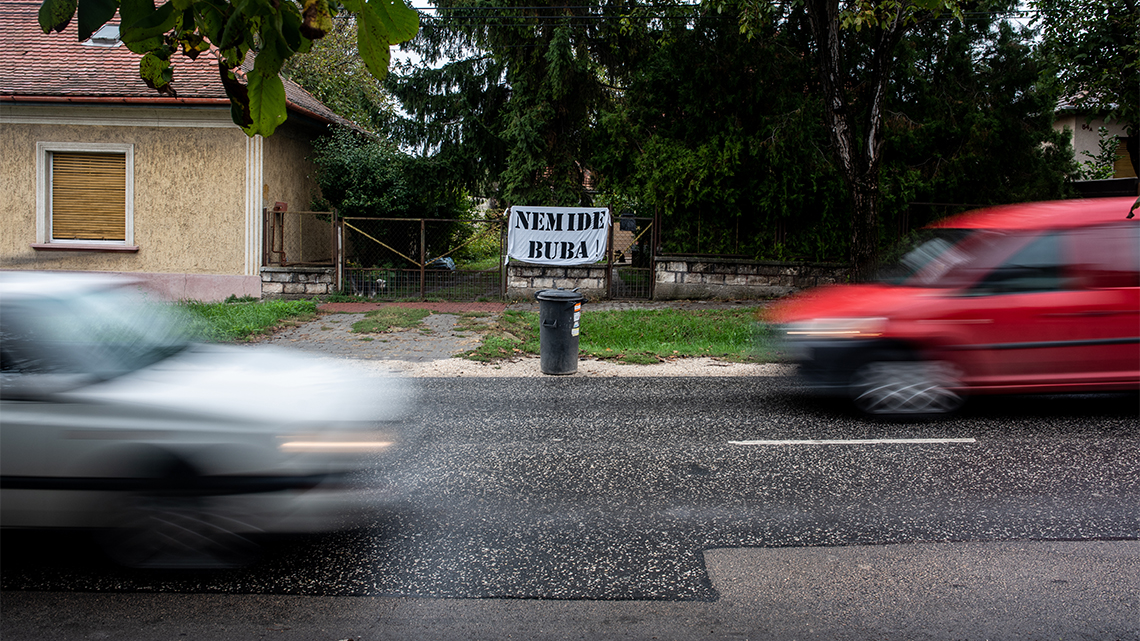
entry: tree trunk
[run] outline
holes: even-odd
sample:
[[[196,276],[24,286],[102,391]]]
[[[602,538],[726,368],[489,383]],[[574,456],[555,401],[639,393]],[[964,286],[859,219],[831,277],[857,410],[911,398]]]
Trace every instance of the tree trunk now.
[[[839,0],[809,0],[804,4],[817,46],[816,50],[825,102],[825,111],[830,127],[832,143],[850,193],[852,205],[850,258],[853,279],[857,281],[868,279],[876,269],[879,257],[878,237],[880,204],[879,175],[884,138],[884,110],[894,49],[903,33],[901,7],[893,18],[876,27],[878,38],[872,57],[861,78],[853,78],[845,63],[840,37]],[[858,139],[851,119],[857,115],[847,95],[847,88],[860,85],[867,88],[865,139]]]
[[[878,241],[880,221],[878,176],[876,171],[874,176],[866,175],[857,180],[852,189],[853,205],[850,256],[852,268],[851,278],[855,282],[865,282],[875,273],[879,259],[879,245]]]

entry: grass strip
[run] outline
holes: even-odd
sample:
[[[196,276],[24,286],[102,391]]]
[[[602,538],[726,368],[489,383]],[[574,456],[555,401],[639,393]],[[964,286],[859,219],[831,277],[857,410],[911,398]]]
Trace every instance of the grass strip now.
[[[579,355],[633,364],[655,363],[675,358],[705,356],[737,362],[752,362],[769,359],[765,354],[757,351],[758,339],[755,308],[726,310],[632,310],[591,312],[584,310],[580,322]],[[460,355],[471,360],[490,362],[541,352],[539,322],[539,314],[532,312],[506,311],[495,322],[487,324],[481,346]]]
[[[381,333],[396,328],[400,329],[414,327],[420,324],[422,320],[432,314],[431,310],[407,308],[392,306],[382,308],[366,313],[365,318],[353,324],[352,329],[353,333]]]
[[[317,305],[314,301],[292,300],[270,300],[256,302],[234,301],[211,303],[196,301],[186,301],[176,304],[187,316],[198,337],[202,340],[213,342],[228,342],[249,340],[253,336],[263,334],[285,322],[307,320],[315,316],[317,311]]]
[[[580,354],[588,356],[615,360],[633,364],[647,364],[680,357],[713,357],[736,361],[752,361],[755,316],[752,308],[726,310],[677,310],[669,309],[584,312],[581,319]]]
[[[483,339],[478,348],[457,355],[470,360],[484,362],[495,362],[529,354],[540,354],[539,333],[539,318],[538,313],[508,310],[495,319],[482,324]]]

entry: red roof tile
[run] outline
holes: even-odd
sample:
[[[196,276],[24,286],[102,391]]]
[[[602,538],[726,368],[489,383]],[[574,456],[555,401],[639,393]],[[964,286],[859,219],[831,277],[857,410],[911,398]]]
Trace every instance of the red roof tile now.
[[[121,99],[127,102],[142,101],[193,103],[227,101],[215,58],[207,51],[194,61],[178,52],[173,58],[175,99],[161,94],[147,86],[139,77],[138,67],[141,57],[122,45],[111,47],[85,45],[78,41],[76,19],[61,33],[44,34],[38,24],[39,2],[26,0],[0,0],[0,100],[37,99],[91,102]],[[353,125],[335,114],[310,94],[290,80],[284,78],[288,107],[324,122]]]

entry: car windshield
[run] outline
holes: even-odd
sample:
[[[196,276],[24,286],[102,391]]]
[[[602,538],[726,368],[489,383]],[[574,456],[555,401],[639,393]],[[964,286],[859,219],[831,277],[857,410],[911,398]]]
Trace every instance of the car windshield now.
[[[887,260],[876,276],[875,282],[894,285],[925,286],[948,268],[957,262],[957,252],[953,249],[976,231],[965,229],[940,229],[920,229],[909,241],[902,244],[891,254],[897,258]]]
[[[191,339],[188,325],[181,322],[169,308],[149,302],[145,297],[124,289],[103,289],[64,299],[46,297],[32,300],[6,302],[0,312],[4,346],[4,370],[8,372],[93,374],[102,378],[117,376],[146,367],[184,349]]]

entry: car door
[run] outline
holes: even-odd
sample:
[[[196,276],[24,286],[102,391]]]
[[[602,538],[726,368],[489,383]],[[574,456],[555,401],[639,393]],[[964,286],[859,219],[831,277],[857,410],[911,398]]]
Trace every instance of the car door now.
[[[1070,340],[1081,342],[1075,346],[1076,361],[1068,364],[1069,370],[1083,382],[1092,385],[1136,387],[1140,384],[1140,220],[1123,220],[1115,224],[1076,229],[1065,234],[1067,257],[1074,288],[1081,292],[1082,308],[1058,310],[1054,313],[1067,315],[1062,319],[1069,325]]]
[[[40,525],[44,519],[45,503],[50,501],[50,494],[43,490],[41,482],[46,475],[46,445],[48,438],[34,418],[52,406],[46,392],[53,382],[62,382],[51,374],[43,372],[33,346],[28,343],[17,325],[19,320],[27,317],[28,311],[19,302],[8,300],[0,308],[0,524],[7,526],[23,526]]]
[[[83,525],[90,523],[91,512],[98,516],[99,504],[91,500],[85,479],[76,475],[76,462],[92,457],[104,441],[88,437],[93,429],[125,424],[125,417],[113,407],[77,394],[97,383],[99,379],[67,356],[75,351],[73,343],[50,340],[57,322],[70,316],[72,311],[57,301],[43,299],[32,301],[6,301],[0,309],[3,360],[0,373],[0,523],[6,527],[46,527]]]
[[[963,353],[962,361],[970,364],[967,372],[969,383],[976,387],[1000,388],[1044,384],[1068,357],[1062,342],[1066,338],[1067,325],[1065,316],[1056,313],[1076,303],[1066,288],[1060,236],[1056,233],[1010,234],[1001,244],[1015,249],[1005,257],[986,267],[977,280],[960,291],[944,321],[960,327],[960,336],[956,349]]]
[[[968,360],[976,365],[970,375],[970,383],[976,387],[1025,391],[1076,390],[1096,387],[1121,378],[1132,360],[1123,349],[1135,336],[1136,316],[1128,311],[1135,308],[1135,289],[1091,287],[1078,266],[1077,249],[1109,256],[1109,246],[1096,247],[1107,239],[1084,230],[1049,231],[1035,236],[963,291],[961,301],[951,317],[969,328],[958,349],[970,354]],[[1134,323],[1129,337],[1128,322]],[[1123,247],[1124,241],[1112,246]]]

